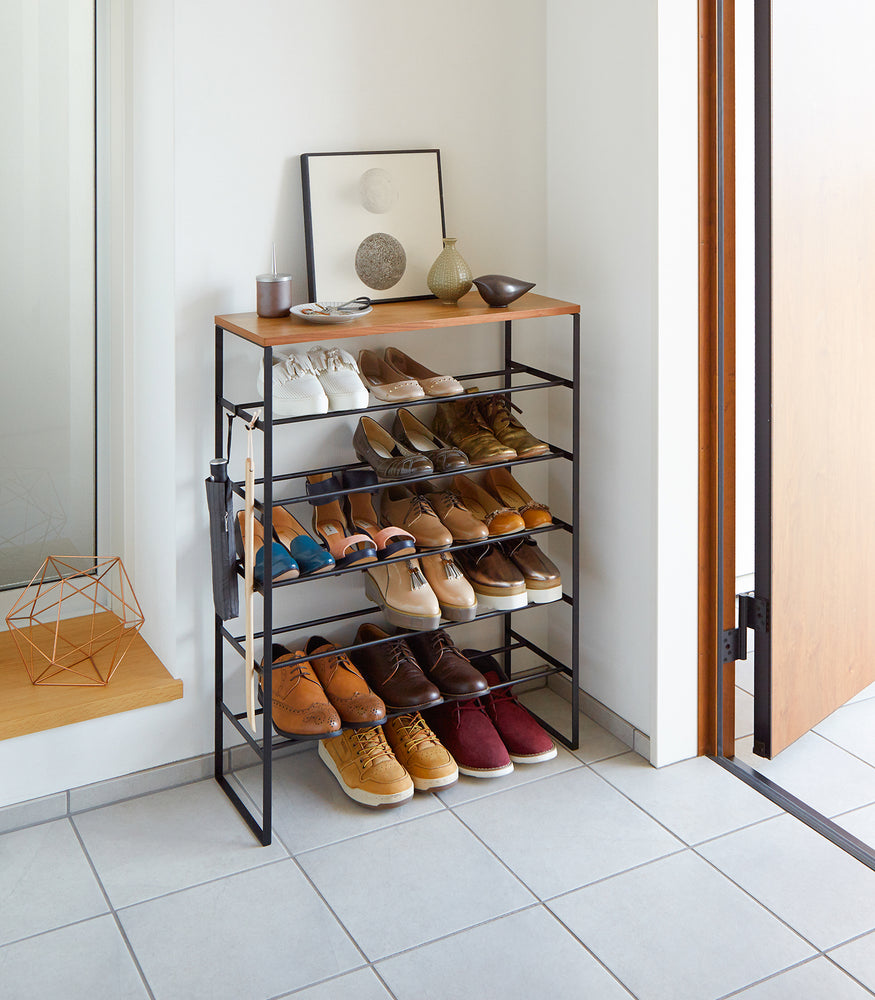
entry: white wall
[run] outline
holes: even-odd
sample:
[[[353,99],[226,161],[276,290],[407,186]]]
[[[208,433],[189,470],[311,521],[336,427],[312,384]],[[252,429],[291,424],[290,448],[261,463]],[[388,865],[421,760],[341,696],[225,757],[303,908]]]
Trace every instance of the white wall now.
[[[552,0],[548,5],[547,48],[549,276],[552,294],[582,303],[582,588],[581,687],[651,738],[653,762],[663,763],[695,753],[696,641],[696,284],[697,280],[696,179],[696,4],[691,0],[665,0],[657,5],[643,0]],[[566,422],[571,412],[567,404],[552,411],[553,421]]]

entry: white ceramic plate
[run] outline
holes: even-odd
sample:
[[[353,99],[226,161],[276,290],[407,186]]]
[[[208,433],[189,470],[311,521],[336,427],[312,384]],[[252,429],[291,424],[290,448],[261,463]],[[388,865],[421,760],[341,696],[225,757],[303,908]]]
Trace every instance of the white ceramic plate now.
[[[316,308],[315,303],[305,303],[291,308],[292,314],[308,322],[331,325],[347,323],[372,312],[372,305],[360,310],[340,313],[332,313],[327,315],[317,312],[304,312]],[[322,306],[330,308],[341,303],[323,302]]]

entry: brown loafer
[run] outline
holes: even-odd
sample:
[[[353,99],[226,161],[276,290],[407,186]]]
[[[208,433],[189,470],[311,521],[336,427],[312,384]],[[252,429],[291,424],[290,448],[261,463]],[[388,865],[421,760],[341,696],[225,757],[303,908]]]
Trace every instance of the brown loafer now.
[[[400,526],[413,534],[418,546],[427,549],[437,549],[449,547],[453,541],[453,535],[443,524],[426,498],[402,485],[385,488],[381,501],[381,517],[383,524]]]
[[[427,396],[448,396],[462,394],[464,390],[463,386],[452,376],[438,374],[425,367],[395,347],[387,347],[383,356],[385,363],[398,374],[399,378],[417,380]]]
[[[517,511],[523,518],[526,528],[531,529],[551,524],[552,518],[548,507],[544,504],[535,501],[515,479],[508,468],[489,469],[484,476],[484,485],[487,490],[506,506]]]
[[[397,411],[393,426],[393,437],[413,452],[422,454],[430,460],[436,473],[450,473],[468,467],[469,463],[466,455],[459,449],[451,446],[436,435],[406,408],[402,408]]]
[[[351,654],[352,659],[372,689],[378,693],[390,711],[413,711],[439,704],[443,701],[438,688],[426,678],[408,645],[402,638],[394,638],[381,644],[354,649]],[[389,634],[374,624],[367,623],[360,626],[356,636],[356,643],[364,643],[389,638]]]
[[[488,691],[489,686],[484,677],[457,648],[444,630],[440,629],[435,631],[409,637],[408,643],[424,673],[438,688],[444,698],[466,699],[476,697]]]
[[[403,375],[387,364],[372,350],[364,349],[360,351],[358,360],[361,378],[372,396],[380,402],[391,403],[405,402],[424,398],[425,393],[421,385],[414,379]]]
[[[453,480],[453,486],[472,515],[484,522],[488,528],[490,537],[526,530],[525,520],[514,510],[504,506],[466,475],[456,475]]]
[[[396,480],[413,476],[428,474],[434,471],[431,463],[425,456],[411,451],[398,442],[380,425],[370,417],[365,416],[360,418],[353,437],[353,446],[359,460],[371,466],[381,480]]]
[[[449,489],[435,491],[431,483],[418,484],[417,490],[428,499],[439,518],[452,534],[454,541],[459,542],[485,540],[489,535],[489,529],[485,523],[477,518],[469,511],[456,491]]]
[[[310,663],[328,699],[337,711],[344,725],[356,727],[380,725],[386,718],[386,708],[381,699],[371,691],[363,677],[345,654],[335,654],[336,645],[319,636],[314,636],[307,642],[306,653],[312,657]]]
[[[500,544],[504,553],[522,573],[526,584],[529,603],[548,603],[562,599],[562,585],[560,573],[556,566],[530,538],[522,538]]]
[[[525,607],[528,602],[526,582],[522,573],[494,544],[461,550],[455,553],[456,560],[472,586],[478,600],[478,607],[500,611],[510,611]]]
[[[287,738],[325,737],[338,734],[341,728],[341,718],[330,703],[312,667],[307,660],[287,667],[279,667],[272,671],[272,723],[276,732]],[[272,662],[274,666],[286,660],[304,656],[304,652],[294,652],[274,643],[272,647]],[[263,704],[263,677],[258,691],[259,701]]]
[[[486,424],[501,444],[514,450],[519,458],[526,458],[543,454],[549,451],[548,445],[535,438],[519,421],[511,411],[511,404],[506,396],[499,394],[486,397],[479,397],[479,411]]]
[[[442,439],[459,448],[467,455],[471,464],[479,465],[510,460],[517,457],[516,451],[498,440],[481,414],[477,405],[479,397],[471,399],[465,396],[437,405],[433,424],[435,433]]]

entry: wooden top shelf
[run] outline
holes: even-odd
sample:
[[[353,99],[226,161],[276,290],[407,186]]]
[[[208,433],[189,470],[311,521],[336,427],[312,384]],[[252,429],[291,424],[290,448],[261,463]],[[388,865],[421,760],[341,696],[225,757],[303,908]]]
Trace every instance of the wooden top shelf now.
[[[332,340],[416,330],[491,323],[559,315],[572,315],[580,312],[580,305],[529,293],[504,308],[489,307],[475,290],[461,299],[457,306],[445,305],[434,299],[375,304],[371,313],[345,324],[331,325],[310,323],[295,316],[283,318],[261,318],[255,312],[218,316],[214,317],[216,325],[262,347],[309,342],[326,339]]]
[[[107,686],[69,686],[33,685],[18,651],[13,634],[0,631],[0,739],[6,739],[181,698],[184,694],[182,681],[172,677],[142,637],[137,635]],[[88,615],[82,622],[91,621]]]

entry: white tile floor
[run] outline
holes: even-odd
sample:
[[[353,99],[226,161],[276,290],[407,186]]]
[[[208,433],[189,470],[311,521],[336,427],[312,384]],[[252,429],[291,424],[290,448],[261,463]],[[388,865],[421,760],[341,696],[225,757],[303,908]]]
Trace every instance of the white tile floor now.
[[[875,875],[707,760],[694,759],[657,772],[587,719],[581,749],[492,781],[465,778],[438,796],[420,795],[401,809],[370,813],[346,798],[311,749],[276,761],[275,842],[261,849],[218,787],[207,779],[0,836],[0,995],[4,999],[264,1000],[293,996],[306,1000],[581,1000],[720,1000],[857,1000],[875,995]],[[859,827],[875,828],[875,783],[872,796],[834,794],[833,805],[848,808]],[[256,791],[256,774],[239,774],[241,790]],[[547,712],[546,691],[530,695]]]

